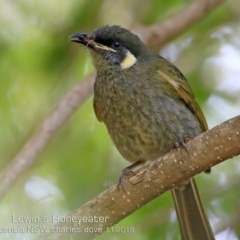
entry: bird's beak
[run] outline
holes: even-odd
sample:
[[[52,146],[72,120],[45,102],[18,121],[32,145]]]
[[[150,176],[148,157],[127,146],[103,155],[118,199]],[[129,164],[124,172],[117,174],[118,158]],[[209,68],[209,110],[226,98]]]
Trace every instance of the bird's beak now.
[[[91,49],[98,50],[105,50],[115,52],[117,51],[107,46],[101,44],[94,41],[94,36],[89,34],[81,33],[76,33],[69,36],[69,41],[75,42],[87,47]]]
[[[75,33],[77,34],[73,34],[69,36],[69,41],[75,42],[83,45],[86,46],[90,41],[92,39],[90,35],[82,33]]]

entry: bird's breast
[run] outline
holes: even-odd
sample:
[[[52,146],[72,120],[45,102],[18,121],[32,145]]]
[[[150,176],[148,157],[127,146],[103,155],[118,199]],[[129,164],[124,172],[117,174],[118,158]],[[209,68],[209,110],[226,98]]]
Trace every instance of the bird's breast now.
[[[150,85],[140,79],[137,81],[128,77],[127,80],[118,76],[118,79],[112,78],[97,79],[94,88],[94,104],[98,109],[102,120],[105,124],[112,139],[115,145],[124,158],[131,162],[135,162],[139,160],[153,160],[167,152],[174,147],[176,142],[180,141],[185,136],[194,137],[200,133],[200,128],[198,122],[192,113],[180,99],[175,99],[163,92],[159,85],[153,86]],[[108,81],[108,83],[103,84],[103,81]]]

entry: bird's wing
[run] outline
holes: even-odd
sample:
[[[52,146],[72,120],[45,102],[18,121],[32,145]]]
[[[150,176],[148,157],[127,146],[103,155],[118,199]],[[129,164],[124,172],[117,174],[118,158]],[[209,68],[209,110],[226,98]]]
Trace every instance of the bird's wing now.
[[[167,74],[163,71],[160,69],[158,69],[158,72],[161,77],[167,81],[168,85],[172,87],[172,88],[169,92],[169,94],[180,97],[187,105],[191,111],[197,118],[199,121],[201,125],[202,130],[205,131],[209,128],[208,127],[206,120],[202,111],[195,99],[192,91],[187,81],[180,71],[176,68],[174,66],[174,70],[172,67],[171,70],[171,74]],[[168,63],[168,64],[172,65],[169,63]],[[175,91],[170,91],[173,90]]]

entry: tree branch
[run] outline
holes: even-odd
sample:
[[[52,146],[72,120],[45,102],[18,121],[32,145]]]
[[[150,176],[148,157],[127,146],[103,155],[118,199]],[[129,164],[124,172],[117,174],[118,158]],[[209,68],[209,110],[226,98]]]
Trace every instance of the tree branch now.
[[[178,184],[211,167],[218,164],[227,159],[240,154],[240,115],[227,121],[204,133],[187,143],[187,147],[189,154],[182,148],[174,149],[165,155],[152,162],[148,165],[142,168],[133,176],[128,177],[125,182],[126,195],[122,190],[118,191],[116,185],[111,187],[90,201],[68,216],[70,219],[82,219],[86,216],[86,222],[77,223],[73,221],[57,224],[54,228],[65,229],[81,229],[81,233],[57,234],[44,234],[38,237],[37,240],[56,240],[64,240],[67,238],[74,240],[76,239],[89,240],[100,234],[110,227],[126,217],[139,208]],[[106,220],[100,223],[98,221],[92,222],[90,220],[94,215],[99,219],[101,217]],[[98,231],[98,233],[85,233],[86,228]]]
[[[89,98],[93,91],[94,74],[92,74],[85,79],[85,80],[74,87],[61,101],[58,105],[49,115],[44,121],[38,128],[32,136],[26,143],[21,150],[7,167],[0,175],[0,200],[5,194],[22,174],[36,161],[36,159],[50,140],[54,134],[64,123],[73,112],[82,104]]]
[[[83,102],[92,95],[94,78],[93,74],[77,85],[63,98],[59,104],[50,114],[33,134],[13,160],[1,174],[0,177],[0,199],[1,199],[22,174],[36,161],[36,159],[50,140],[54,134],[64,123]],[[223,2],[223,0],[199,0],[194,2],[180,12],[161,23],[149,27],[141,28],[145,31],[139,31],[139,26],[137,29],[138,33],[143,40],[149,45],[161,47],[168,41],[180,35],[188,28],[189,28],[199,21],[210,11],[219,4]]]
[[[148,27],[140,26],[135,26],[133,31],[140,36],[143,41],[150,47],[153,49],[159,49],[167,43],[174,39],[201,20],[215,8],[226,0],[196,0],[188,6],[181,11],[171,17],[167,18],[165,21],[153,25]]]

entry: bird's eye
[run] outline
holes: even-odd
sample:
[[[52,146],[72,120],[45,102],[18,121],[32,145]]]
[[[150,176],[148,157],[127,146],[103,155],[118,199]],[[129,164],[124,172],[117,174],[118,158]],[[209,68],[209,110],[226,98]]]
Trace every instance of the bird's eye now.
[[[112,47],[116,49],[120,47],[122,45],[118,42],[113,42],[112,45]]]

